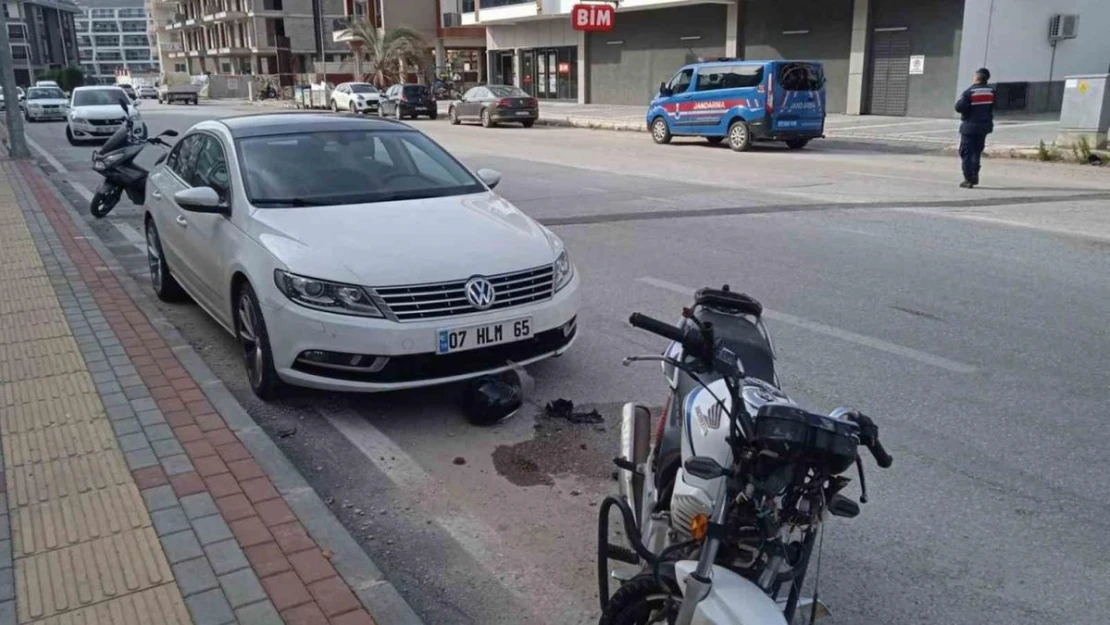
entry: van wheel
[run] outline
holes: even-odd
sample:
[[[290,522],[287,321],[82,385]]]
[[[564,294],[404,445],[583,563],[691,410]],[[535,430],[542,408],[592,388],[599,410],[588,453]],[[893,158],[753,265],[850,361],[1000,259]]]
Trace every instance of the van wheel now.
[[[667,125],[666,120],[662,117],[657,117],[652,121],[651,133],[654,142],[658,144],[665,144],[669,143],[673,137]]]
[[[795,139],[791,140],[787,140],[786,144],[790,149],[794,150],[798,150],[803,148],[807,146],[810,140],[808,139]]]
[[[735,151],[741,152],[746,151],[751,147],[751,138],[748,125],[744,120],[737,120],[731,124],[729,128],[728,139],[729,147]]]
[[[724,137],[714,136],[706,137],[707,142],[711,145],[717,145],[721,143],[724,139]]]

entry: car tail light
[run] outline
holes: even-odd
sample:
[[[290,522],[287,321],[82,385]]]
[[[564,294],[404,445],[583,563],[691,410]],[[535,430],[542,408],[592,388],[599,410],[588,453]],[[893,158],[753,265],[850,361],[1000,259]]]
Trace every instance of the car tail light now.
[[[538,100],[534,98],[528,98],[527,103],[528,107],[533,108],[537,107],[538,105]]]
[[[511,108],[513,103],[511,99],[507,98],[499,99],[496,106],[499,108]]]

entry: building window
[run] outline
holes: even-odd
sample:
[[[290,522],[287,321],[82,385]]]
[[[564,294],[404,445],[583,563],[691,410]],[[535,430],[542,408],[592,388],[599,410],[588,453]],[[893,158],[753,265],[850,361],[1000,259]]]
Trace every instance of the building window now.
[[[263,10],[268,11],[283,11],[283,7],[282,0],[264,0],[263,5]]]
[[[147,35],[123,35],[123,46],[128,47],[151,47],[151,41]]]
[[[10,41],[14,42],[26,40],[25,25],[21,23],[12,24],[9,22],[8,27],[9,37]]]
[[[120,36],[96,36],[93,38],[95,47],[118,47],[120,44]]]
[[[520,51],[521,75],[520,87],[525,91],[536,98],[569,100],[577,98],[577,81],[578,75],[576,47],[559,47]],[[501,67],[496,64],[490,66],[491,83],[494,83],[495,72],[503,68],[511,73],[511,57],[506,59],[503,51],[497,59]],[[501,79],[502,84],[512,84]]]
[[[124,59],[131,61],[146,61],[150,59],[150,50],[138,50],[128,49],[124,51]]]
[[[175,63],[174,67],[174,71],[179,73],[183,73],[187,72],[187,66],[183,63]]]
[[[127,20],[119,22],[123,32],[147,32],[147,25],[145,20]]]
[[[115,9],[107,8],[95,8],[89,10],[90,17],[100,19],[113,19],[115,16]]]
[[[141,8],[123,8],[118,10],[118,16],[120,19],[131,18],[146,18],[147,16],[146,10]]]
[[[101,61],[117,61],[122,60],[122,53],[118,50],[96,50],[96,60]]]
[[[12,58],[15,60],[24,60],[28,59],[28,47],[21,45],[12,46]]]
[[[94,22],[92,30],[97,33],[112,33],[119,32],[118,24],[114,22]]]

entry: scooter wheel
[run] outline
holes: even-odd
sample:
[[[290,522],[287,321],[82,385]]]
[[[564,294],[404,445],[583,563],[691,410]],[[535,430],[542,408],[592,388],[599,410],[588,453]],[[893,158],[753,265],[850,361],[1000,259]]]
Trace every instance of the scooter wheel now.
[[[117,188],[116,190],[106,193],[96,192],[90,202],[90,212],[95,218],[99,219],[104,217],[111,212],[120,199],[122,190]]]
[[[637,625],[647,622],[648,617],[666,615],[671,618],[676,615],[681,604],[681,596],[659,586],[651,574],[642,574],[630,580],[621,586],[608,601],[599,621],[599,625]],[[673,622],[668,619],[654,622]]]

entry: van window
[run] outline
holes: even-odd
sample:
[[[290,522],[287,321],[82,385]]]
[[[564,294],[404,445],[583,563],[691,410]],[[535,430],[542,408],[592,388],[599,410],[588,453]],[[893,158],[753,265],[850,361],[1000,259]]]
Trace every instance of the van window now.
[[[752,87],[757,86],[763,82],[764,72],[762,65],[739,65],[735,66],[727,66],[705,67],[700,68],[696,87],[696,91],[706,91]]]
[[[693,69],[689,68],[685,69],[681,70],[673,77],[668,85],[668,87],[673,94],[677,94],[686,92],[692,80],[693,73]]]
[[[804,63],[793,62],[780,64],[778,70],[778,85],[786,91],[817,91],[824,85],[824,79],[822,67],[814,63]]]

